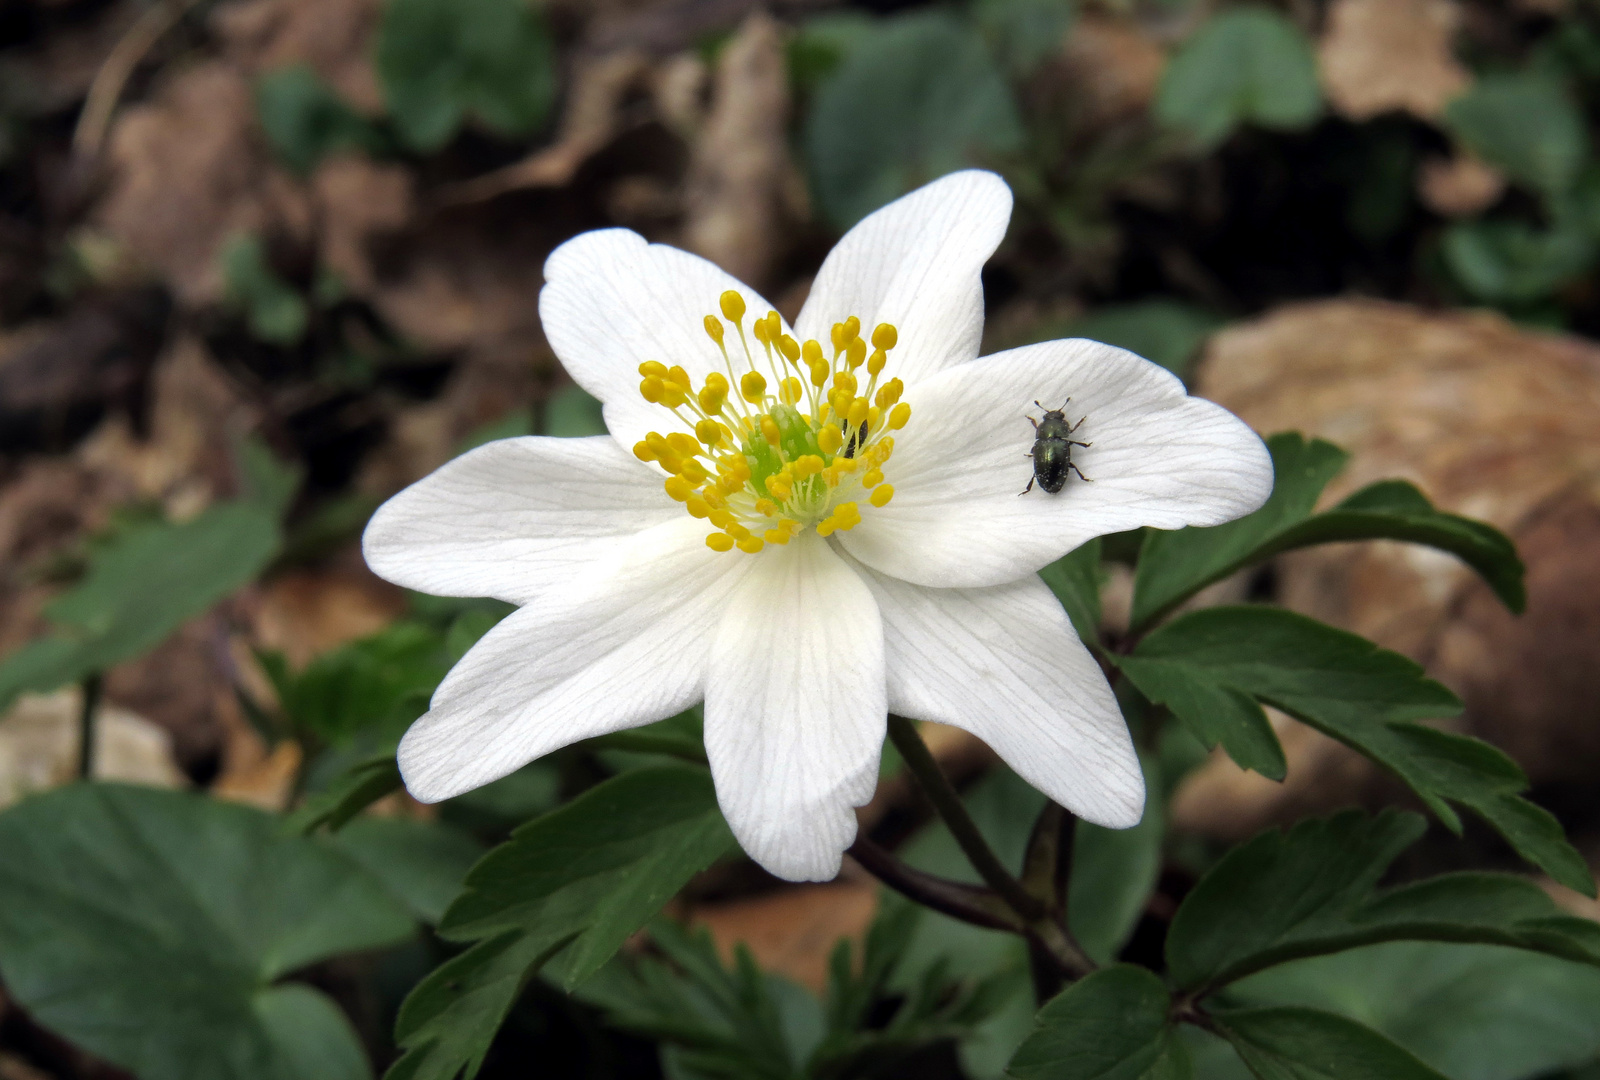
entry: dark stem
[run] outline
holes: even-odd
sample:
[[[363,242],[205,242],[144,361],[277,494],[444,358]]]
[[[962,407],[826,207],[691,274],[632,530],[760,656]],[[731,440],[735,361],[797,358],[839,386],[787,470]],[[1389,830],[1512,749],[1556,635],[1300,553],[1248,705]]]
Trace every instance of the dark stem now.
[[[976,871],[997,895],[1025,922],[1030,923],[1048,915],[1045,903],[1024,889],[1021,883],[1009,873],[990,847],[962,803],[958,794],[943,773],[911,721],[892,714],[888,717],[888,735]]]
[[[80,740],[78,770],[79,778],[86,780],[91,779],[93,773],[97,712],[101,696],[102,676],[97,672],[85,678],[81,684],[82,697],[79,727]]]
[[[861,834],[847,852],[865,869],[887,885],[911,900],[956,919],[984,927],[1022,933],[1025,927],[992,890],[946,879],[917,870]]]

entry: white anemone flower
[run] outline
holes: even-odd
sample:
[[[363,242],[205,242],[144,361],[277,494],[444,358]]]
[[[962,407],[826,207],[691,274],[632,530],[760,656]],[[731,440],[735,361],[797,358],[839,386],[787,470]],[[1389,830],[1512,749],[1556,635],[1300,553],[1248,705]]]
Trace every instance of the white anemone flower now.
[[[704,741],[721,808],[743,849],[773,874],[796,881],[833,878],[858,828],[853,810],[873,795],[888,713],[961,727],[987,743],[1023,778],[1079,817],[1109,827],[1131,827],[1142,817],[1144,785],[1129,733],[1105,677],[1036,571],[1095,536],[1139,527],[1215,526],[1258,508],[1273,486],[1270,459],[1257,435],[1220,406],[1189,396],[1173,374],[1129,352],[1089,340],[1061,340],[978,357],[984,307],[979,271],[1006,233],[1012,195],[997,175],[973,170],[941,178],[863,219],[827,257],[793,328],[755,293],[708,261],[617,228],[584,233],[549,256],[539,310],[549,342],[573,380],[603,403],[608,437],[504,439],[465,453],[385,503],[364,533],[366,561],[383,578],[431,594],[496,597],[518,606],[451,669],[398,749],[410,793],[429,803],[484,785],[574,741],[659,721],[704,700]],[[1072,471],[1056,494],[1027,484],[1035,399],[1077,421]]]

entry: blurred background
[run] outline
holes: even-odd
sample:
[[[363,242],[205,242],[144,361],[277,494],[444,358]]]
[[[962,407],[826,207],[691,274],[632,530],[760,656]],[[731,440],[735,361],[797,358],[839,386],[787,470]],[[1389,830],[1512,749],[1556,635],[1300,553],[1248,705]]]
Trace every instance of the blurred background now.
[[[986,352],[1060,336],[1089,336],[1139,351],[1266,432],[1300,429],[1350,452],[1328,500],[1389,476],[1414,480],[1441,508],[1485,519],[1514,536],[1528,566],[1529,610],[1518,619],[1448,556],[1390,543],[1320,547],[1209,590],[1211,600],[1275,600],[1411,655],[1467,702],[1457,726],[1512,753],[1588,857],[1600,853],[1600,349],[1600,5],[1581,0],[967,0],[0,0],[0,709],[0,807],[74,778],[81,769],[283,813],[388,744],[422,708],[439,676],[505,609],[408,595],[364,570],[357,537],[378,503],[470,446],[507,435],[600,433],[598,405],[565,379],[536,317],[543,260],[581,230],[620,225],[711,258],[794,317],[822,258],[843,230],[886,201],[957,167],[994,168],[1016,191],[1013,227],[986,273]],[[1592,974],[1533,957],[1396,945],[1357,964],[1302,973],[1309,1000],[1342,1003],[1461,1080],[1600,1076],[1600,988]],[[1407,802],[1366,760],[1285,717],[1276,717],[1291,765],[1279,785],[1182,746],[1167,753],[1137,926],[1124,948],[1157,956],[1165,917],[1224,843],[1333,807]],[[809,1022],[832,948],[886,918],[874,881],[853,868],[830,886],[782,886],[745,862],[708,871],[672,908],[722,950],[746,941],[790,1028]],[[627,764],[618,751],[577,748],[435,810],[390,795],[348,844],[402,877],[424,926],[437,919],[467,864],[516,825]],[[800,1076],[768,1061],[714,1068],[660,1053],[646,1006],[604,988],[570,998],[535,981],[502,1031],[482,1076]],[[851,1076],[994,1077],[1030,1023],[1028,972],[1012,944],[938,918],[892,947],[988,987],[963,1013],[931,1011],[908,1059]],[[404,944],[326,961],[299,975],[337,1002],[379,1072],[396,1056],[391,1030],[403,994],[448,951],[424,930]],[[126,1077],[77,1045],[72,1024],[44,1024],[0,985],[0,1080]],[[1017,851],[1038,801],[971,738],[943,730],[928,736],[1000,846]],[[955,850],[892,764],[863,822],[919,866],[958,874]],[[107,590],[140,624],[88,660],[51,654],[85,589]],[[1465,840],[1430,836],[1411,871],[1520,866],[1498,839],[1469,826]],[[1110,633],[1126,618],[1131,578],[1114,564],[1103,594]],[[177,578],[141,571],[139,543],[183,555]],[[1572,911],[1600,916],[1600,907],[1549,885]]]

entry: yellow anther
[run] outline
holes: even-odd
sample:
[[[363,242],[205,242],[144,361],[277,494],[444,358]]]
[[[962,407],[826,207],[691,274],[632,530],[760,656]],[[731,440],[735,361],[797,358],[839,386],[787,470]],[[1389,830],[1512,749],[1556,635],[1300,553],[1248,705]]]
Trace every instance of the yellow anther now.
[[[765,319],[767,326],[767,340],[776,344],[783,335],[782,330],[782,320],[777,311],[769,311]]]
[[[835,459],[831,467],[843,474],[853,473],[859,468],[860,464],[859,460],[854,458],[845,458],[841,457]]]
[[[887,484],[881,484],[875,488],[869,498],[872,505],[880,508],[888,504],[894,493],[893,485]]]
[[[873,488],[882,483],[884,478],[880,469],[873,468],[862,477],[862,483],[864,487]]]
[[[669,369],[670,383],[675,384],[685,392],[692,392],[692,381],[685,369],[680,366],[675,365]]]
[[[876,404],[882,408],[888,408],[898,402],[904,390],[904,384],[899,378],[892,378],[880,388],[875,396]]]
[[[691,516],[697,519],[705,519],[709,517],[711,509],[704,499],[697,496],[692,496],[686,502],[686,508]]]
[[[737,545],[741,551],[752,554],[760,552],[765,546],[764,541],[759,537],[749,536],[738,541]]]
[[[711,509],[719,508],[725,505],[725,500],[721,488],[716,485],[706,485],[701,490],[701,496]]]
[[[828,396],[828,403],[834,414],[842,418],[847,417],[851,405],[854,400],[853,396],[841,388],[835,388]]]
[[[704,317],[704,327],[709,337],[720,347],[724,340],[724,328],[720,320],[713,315],[709,314]]]
[[[652,375],[643,379],[640,384],[640,392],[646,401],[655,404],[661,403],[665,395],[665,382],[661,377]]]
[[[693,437],[683,432],[672,432],[666,436],[666,441],[669,448],[680,457],[691,458],[699,454],[702,445]]]
[[[896,430],[904,428],[911,415],[911,406],[905,402],[900,402],[890,410],[888,418],[888,428]]]
[[[648,441],[641,440],[633,448],[633,452],[638,459],[645,462],[649,462],[657,460],[659,455],[652,449]]]
[[[665,491],[674,501],[685,502],[695,493],[694,486],[687,480],[680,476],[668,477],[664,484]]]
[[[824,425],[818,433],[817,438],[818,446],[823,452],[831,455],[839,452],[843,443],[842,433],[838,425],[831,423]]]
[[[712,511],[708,519],[714,526],[725,530],[736,524],[736,520],[731,513],[724,509],[719,508]]]
[[[695,434],[700,443],[713,450],[724,442],[724,429],[721,425],[710,419],[703,419],[695,424]]]
[[[844,390],[853,396],[858,388],[858,382],[854,375],[848,372],[838,372],[834,378],[834,385],[836,389]]]
[[[880,374],[886,364],[887,357],[883,350],[879,349],[873,352],[867,361],[867,367],[869,374],[875,376]]]
[[[784,379],[780,385],[780,400],[791,406],[797,404],[803,396],[803,386],[798,378],[791,376]]]
[[[649,377],[666,378],[670,370],[662,363],[655,361],[647,361],[639,364],[638,371],[641,376]]]
[[[727,552],[732,550],[734,546],[733,538],[724,533],[719,532],[710,534],[706,538],[706,545],[713,550],[719,552]]]
[[[725,531],[736,540],[748,538],[752,535],[748,529],[741,524],[735,522],[725,527]]]
[[[761,345],[770,347],[771,341],[769,330],[769,324],[764,317],[753,322],[752,331],[753,335]]]
[[[776,474],[766,478],[765,485],[768,491],[773,497],[782,502],[787,502],[793,494],[792,482],[781,474]]]
[[[825,538],[831,535],[837,527],[836,523],[831,516],[818,523],[816,527],[818,535]]]
[[[759,372],[751,371],[740,377],[740,389],[742,397],[747,401],[754,404],[759,404],[764,399],[766,387],[766,380]]]
[[[869,409],[867,420],[868,431],[877,429],[883,412],[876,405]]]
[[[881,323],[873,331],[871,341],[874,347],[885,352],[894,348],[898,340],[898,333],[896,327],[887,323]]]
[[[810,375],[811,381],[814,386],[821,387],[827,383],[831,370],[828,364],[822,362],[811,366],[810,371]]]
[[[775,421],[769,416],[762,416],[761,421],[761,431],[764,438],[769,444],[775,447],[779,444],[781,433]]]
[[[847,419],[851,426],[859,428],[866,420],[870,406],[865,398],[855,398],[848,408]]]
[[[791,538],[790,534],[786,530],[780,529],[767,530],[763,535],[763,539],[768,543],[780,545],[787,544]]]
[[[832,516],[836,522],[838,528],[848,531],[861,522],[858,505],[854,502],[847,502],[838,505],[834,510]]]
[[[709,383],[698,392],[697,399],[702,411],[709,415],[715,415],[720,413],[725,403],[726,395],[725,389],[715,389]]]
[[[701,464],[695,459],[690,459],[682,462],[677,473],[685,479],[698,486],[709,479],[709,474]]]
[[[729,390],[729,384],[726,378],[718,372],[712,372],[705,378],[704,390],[712,390],[725,397]]]
[[[801,347],[791,336],[784,334],[779,337],[776,342],[780,352],[789,362],[794,362],[801,356]]]
[[[848,367],[852,369],[860,367],[866,357],[866,343],[858,337],[851,339],[846,348],[846,359]]]
[[[790,468],[796,480],[803,480],[821,472],[824,466],[822,458],[816,455],[802,455],[791,464]]]
[[[812,339],[808,339],[801,345],[801,356],[804,363],[809,367],[814,367],[818,364],[825,362],[822,348],[818,342]]]
[[[756,501],[755,505],[755,509],[758,514],[767,517],[772,517],[777,516],[779,509],[778,505],[769,499],[761,498]]]
[[[735,290],[727,290],[720,296],[720,307],[723,315],[735,324],[739,323],[746,311],[746,305],[742,296]]]
[[[834,323],[830,332],[830,337],[831,343],[836,353],[841,350],[846,346],[848,340],[845,333],[845,323]]]

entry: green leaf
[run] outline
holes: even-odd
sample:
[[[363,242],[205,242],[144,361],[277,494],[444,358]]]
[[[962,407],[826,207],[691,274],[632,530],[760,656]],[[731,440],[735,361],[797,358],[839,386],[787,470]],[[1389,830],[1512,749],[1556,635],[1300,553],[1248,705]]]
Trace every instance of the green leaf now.
[[[242,310],[251,334],[261,341],[283,347],[295,346],[304,338],[309,322],[309,308],[304,298],[278,275],[270,264],[264,246],[258,237],[241,233],[230,239],[219,256],[228,300]]]
[[[1101,569],[1101,540],[1095,538],[1041,570],[1039,574],[1066,610],[1076,630],[1086,644],[1097,644],[1099,640]]]
[[[1373,894],[1374,886],[1397,856],[1423,834],[1423,821],[1415,814],[1387,811],[1373,819],[1352,810],[1328,819],[1301,822],[1286,834],[1272,829],[1229,852],[1190,892],[1174,918],[1165,944],[1169,974],[1185,989],[1210,989],[1279,963],[1384,941],[1423,940],[1507,945],[1600,966],[1600,925],[1561,914],[1549,897],[1527,879],[1495,874],[1451,874]]]
[[[51,637],[31,643],[0,664],[0,711],[23,691],[50,691],[139,655],[161,643],[172,631],[253,579],[271,560],[282,542],[276,514],[252,501],[217,504],[181,526],[157,522],[132,527],[94,555],[85,579],[49,604],[45,614],[58,629]]]
[[[269,144],[282,164],[302,176],[311,174],[323,157],[341,150],[352,149],[382,153],[386,141],[374,124],[350,108],[308,65],[298,64],[267,73],[258,80],[255,97],[258,119]]]
[[[1232,1012],[1216,1018],[1219,1028],[1258,1080],[1449,1080],[1406,1050],[1359,1023],[1337,1015],[1301,1008],[1265,1008]]]
[[[388,1075],[449,1080],[462,1070],[474,1076],[498,1027],[528,978],[539,969],[569,990],[598,970],[622,944],[694,875],[734,847],[707,771],[693,766],[665,765],[633,769],[601,784],[566,805],[517,829],[510,841],[491,852],[468,875],[464,892],[448,910],[439,930],[446,939],[476,944],[431,974],[409,996],[397,1021],[396,1038],[407,1053]]]
[[[1188,614],[1156,630],[1120,663],[1124,672],[1150,700],[1167,705],[1199,738],[1220,741],[1243,767],[1253,767],[1264,751],[1244,723],[1257,701],[1272,705],[1356,749],[1397,774],[1451,830],[1460,832],[1461,822],[1446,800],[1469,806],[1497,828],[1521,854],[1570,887],[1592,894],[1594,886],[1581,860],[1546,813],[1516,797],[1527,787],[1526,777],[1511,759],[1482,741],[1406,722],[1458,713],[1461,702],[1408,659],[1358,637],[1279,608],[1217,607]]]
[[[401,620],[370,636],[318,656],[302,672],[282,678],[277,688],[281,707],[297,731],[309,733],[332,745],[347,745],[360,733],[379,739],[394,738],[427,709],[429,699],[451,664],[443,637],[426,624]]]
[[[1040,336],[1037,340],[1064,336],[1088,338],[1131,351],[1183,377],[1204,341],[1226,322],[1223,317],[1205,308],[1168,299],[1155,299],[1140,302],[1100,307],[1079,318],[1053,328],[1051,334]]]
[[[1600,1054],[1600,970],[1533,953],[1497,946],[1395,941],[1299,961],[1261,972],[1229,987],[1229,1000],[1244,1005],[1296,1005],[1338,1013],[1376,1029],[1454,1080],[1521,1080],[1590,1061]]]
[[[1582,232],[1564,226],[1541,230],[1517,221],[1473,221],[1453,223],[1444,233],[1440,244],[1444,262],[1454,278],[1473,298],[1493,303],[1523,305],[1548,298],[1560,288],[1587,273],[1595,262],[1596,248],[1593,240]]]
[[[295,464],[280,460],[260,438],[247,437],[235,440],[232,447],[236,466],[241,478],[242,493],[247,500],[255,503],[280,520],[287,514],[299,490],[304,477],[304,470]]]
[[[324,827],[335,832],[376,801],[401,788],[402,781],[393,750],[387,750],[350,767],[340,774],[324,789],[312,795],[283,821],[288,832],[307,834]]]
[[[1076,13],[1075,0],[977,0],[973,7],[973,15],[995,54],[1008,72],[1017,77],[1026,77],[1035,71],[1041,63],[1060,48]]]
[[[1299,433],[1274,434],[1267,441],[1275,469],[1275,487],[1266,504],[1248,516],[1217,527],[1146,531],[1138,562],[1131,624],[1136,630],[1147,627],[1208,584],[1288,550],[1324,543],[1376,539],[1393,539],[1428,545],[1454,554],[1478,572],[1512,611],[1520,611],[1524,605],[1523,567],[1510,540],[1488,524],[1437,511],[1417,489],[1405,481],[1384,481],[1365,487],[1322,514],[1311,514],[1322,491],[1348,458],[1344,451],[1323,440],[1306,441]]]
[[[437,925],[451,902],[455,899],[470,868],[483,853],[483,847],[470,836],[443,825],[401,819],[369,817],[357,819],[329,840],[382,883],[420,920]]]
[[[283,975],[334,955],[400,943],[415,931],[411,917],[383,886],[347,857],[311,840],[281,835],[273,818],[259,811],[194,795],[107,784],[74,785],[26,801],[0,815],[0,969],[9,995],[43,1024],[85,1049],[149,1080],[186,1080],[198,1076],[248,1080],[352,1080],[369,1075],[359,1040],[335,1005],[320,993],[301,985],[274,985]]]
[[[1108,829],[1080,820],[1076,824],[1067,911],[1073,935],[1095,963],[1105,964],[1113,960],[1135,930],[1160,874],[1165,826],[1164,802],[1153,795],[1147,799],[1141,822],[1129,830]],[[1156,793],[1164,789],[1155,758],[1141,758],[1147,792]]]
[[[1176,1080],[1191,1075],[1187,1054],[1168,1023],[1169,993],[1158,977],[1143,967],[1121,964],[1096,971],[1048,1002],[1038,1013],[1036,1030],[1018,1050],[1008,1069],[1008,1074],[1022,1080]]]
[[[1206,150],[1224,141],[1240,125],[1251,122],[1270,129],[1295,130],[1310,126],[1322,109],[1314,57],[1308,40],[1298,26],[1279,13],[1263,7],[1239,5],[1212,16],[1180,49],[1167,66],[1154,107],[1155,117],[1168,126],[1188,132],[1198,147]]]
[[[447,144],[467,117],[472,117],[496,134],[507,137],[528,134],[546,118],[557,91],[554,47],[537,6],[520,0],[388,0],[378,33],[376,67],[393,122],[402,140],[414,150],[431,153]]]
[[[1588,154],[1588,142],[1583,114],[1559,81],[1536,72],[1487,74],[1476,79],[1468,90],[1445,108],[1444,121],[1451,133],[1481,158],[1503,170],[1511,178],[1549,197],[1563,194],[1573,186]]]
[[[835,226],[844,228],[908,191],[949,172],[1017,151],[1022,141],[1022,128],[1013,99],[978,33],[943,13],[914,13],[881,21],[870,35],[857,42],[839,66],[819,86],[804,130],[804,157],[820,209]]]

